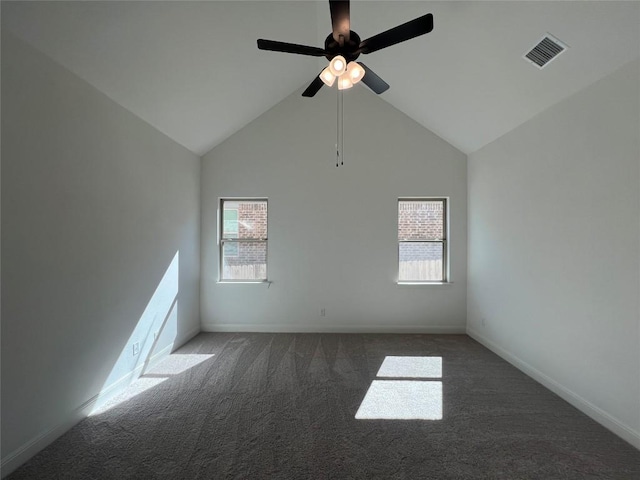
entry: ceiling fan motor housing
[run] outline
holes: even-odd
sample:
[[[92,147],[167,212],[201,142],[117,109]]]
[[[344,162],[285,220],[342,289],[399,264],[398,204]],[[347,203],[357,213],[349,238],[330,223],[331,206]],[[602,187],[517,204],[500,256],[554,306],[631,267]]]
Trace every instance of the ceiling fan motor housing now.
[[[330,33],[325,40],[325,51],[327,52],[325,56],[329,61],[338,55],[342,55],[346,60],[348,62],[355,61],[360,55],[359,47],[361,42],[361,40],[358,34],[351,30],[350,29],[349,40],[344,41],[342,45],[334,39],[333,33]]]

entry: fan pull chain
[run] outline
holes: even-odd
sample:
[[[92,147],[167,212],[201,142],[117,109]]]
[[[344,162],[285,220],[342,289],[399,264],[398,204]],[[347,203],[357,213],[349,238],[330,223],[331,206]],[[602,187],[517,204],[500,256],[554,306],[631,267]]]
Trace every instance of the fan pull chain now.
[[[336,155],[336,167],[344,164],[344,154],[343,147],[344,139],[344,135],[343,96],[343,91],[338,89],[337,106],[337,132]]]

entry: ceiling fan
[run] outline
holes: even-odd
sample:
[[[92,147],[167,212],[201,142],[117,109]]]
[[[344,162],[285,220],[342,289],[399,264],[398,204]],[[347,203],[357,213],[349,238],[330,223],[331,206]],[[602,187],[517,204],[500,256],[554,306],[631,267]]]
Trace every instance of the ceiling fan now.
[[[320,57],[325,56],[331,63],[311,83],[302,95],[306,97],[313,97],[324,84],[331,86],[337,78],[339,90],[346,89],[361,80],[378,95],[389,89],[389,85],[364,64],[356,61],[360,54],[368,54],[433,31],[433,14],[427,14],[361,41],[357,33],[350,29],[350,2],[342,0],[329,0],[332,25],[332,32],[326,37],[324,49],[316,47],[262,39],[257,40],[258,49]]]

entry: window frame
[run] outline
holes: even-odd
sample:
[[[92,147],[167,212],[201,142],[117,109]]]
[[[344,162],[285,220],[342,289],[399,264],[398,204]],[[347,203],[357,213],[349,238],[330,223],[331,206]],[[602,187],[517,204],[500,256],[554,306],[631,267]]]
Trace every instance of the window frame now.
[[[219,197],[218,234],[218,247],[219,251],[218,258],[219,267],[218,272],[218,283],[268,283],[268,245],[269,215],[268,198],[264,197]],[[239,227],[238,230],[238,237],[234,238],[224,236],[224,206],[225,202],[264,202],[267,207],[267,236],[263,238],[239,238]],[[223,274],[224,270],[224,247],[225,243],[232,243],[237,245],[238,255],[230,256],[230,258],[237,258],[239,255],[241,242],[248,242],[265,243],[265,278],[261,279],[232,279],[224,278]],[[236,210],[238,213],[238,223],[239,221],[239,209],[231,208],[227,210]]]
[[[396,231],[397,251],[397,284],[402,285],[439,285],[451,283],[450,276],[450,253],[449,249],[450,231],[449,212],[450,208],[449,203],[449,197],[424,197],[399,197],[396,205],[397,227]],[[421,202],[419,201],[434,202],[442,202],[443,206],[443,234],[442,239],[438,240],[428,239],[427,238],[421,239],[401,240],[398,234],[400,230],[400,212],[399,208],[400,202]],[[403,243],[409,244],[412,243],[435,243],[442,244],[443,257],[442,260],[442,280],[400,280],[400,248]]]

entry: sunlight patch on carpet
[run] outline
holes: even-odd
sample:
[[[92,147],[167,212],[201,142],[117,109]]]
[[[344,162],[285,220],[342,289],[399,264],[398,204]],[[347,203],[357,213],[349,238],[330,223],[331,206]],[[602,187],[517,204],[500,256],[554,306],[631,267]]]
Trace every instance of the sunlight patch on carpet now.
[[[212,354],[171,354],[149,369],[145,373],[145,375],[149,374],[158,375],[174,375],[182,373],[189,369],[194,367],[215,356]]]
[[[355,416],[356,419],[385,419],[408,420],[442,420],[442,383],[438,381],[374,380],[366,394],[364,399]]]
[[[95,409],[91,412],[91,416],[100,414],[105,412],[132,399],[140,394],[157,386],[167,380],[167,378],[153,377],[141,377],[130,385],[121,393],[110,399],[101,405],[97,405]]]
[[[120,393],[110,398],[102,394],[99,397],[95,407],[90,414],[91,416],[101,414],[134,398],[143,393],[148,391],[174,376],[179,375],[213,357],[213,354],[171,354],[150,368],[141,376],[134,381]]]
[[[442,357],[412,356],[386,356],[377,374],[377,377],[414,378],[442,378]]]

